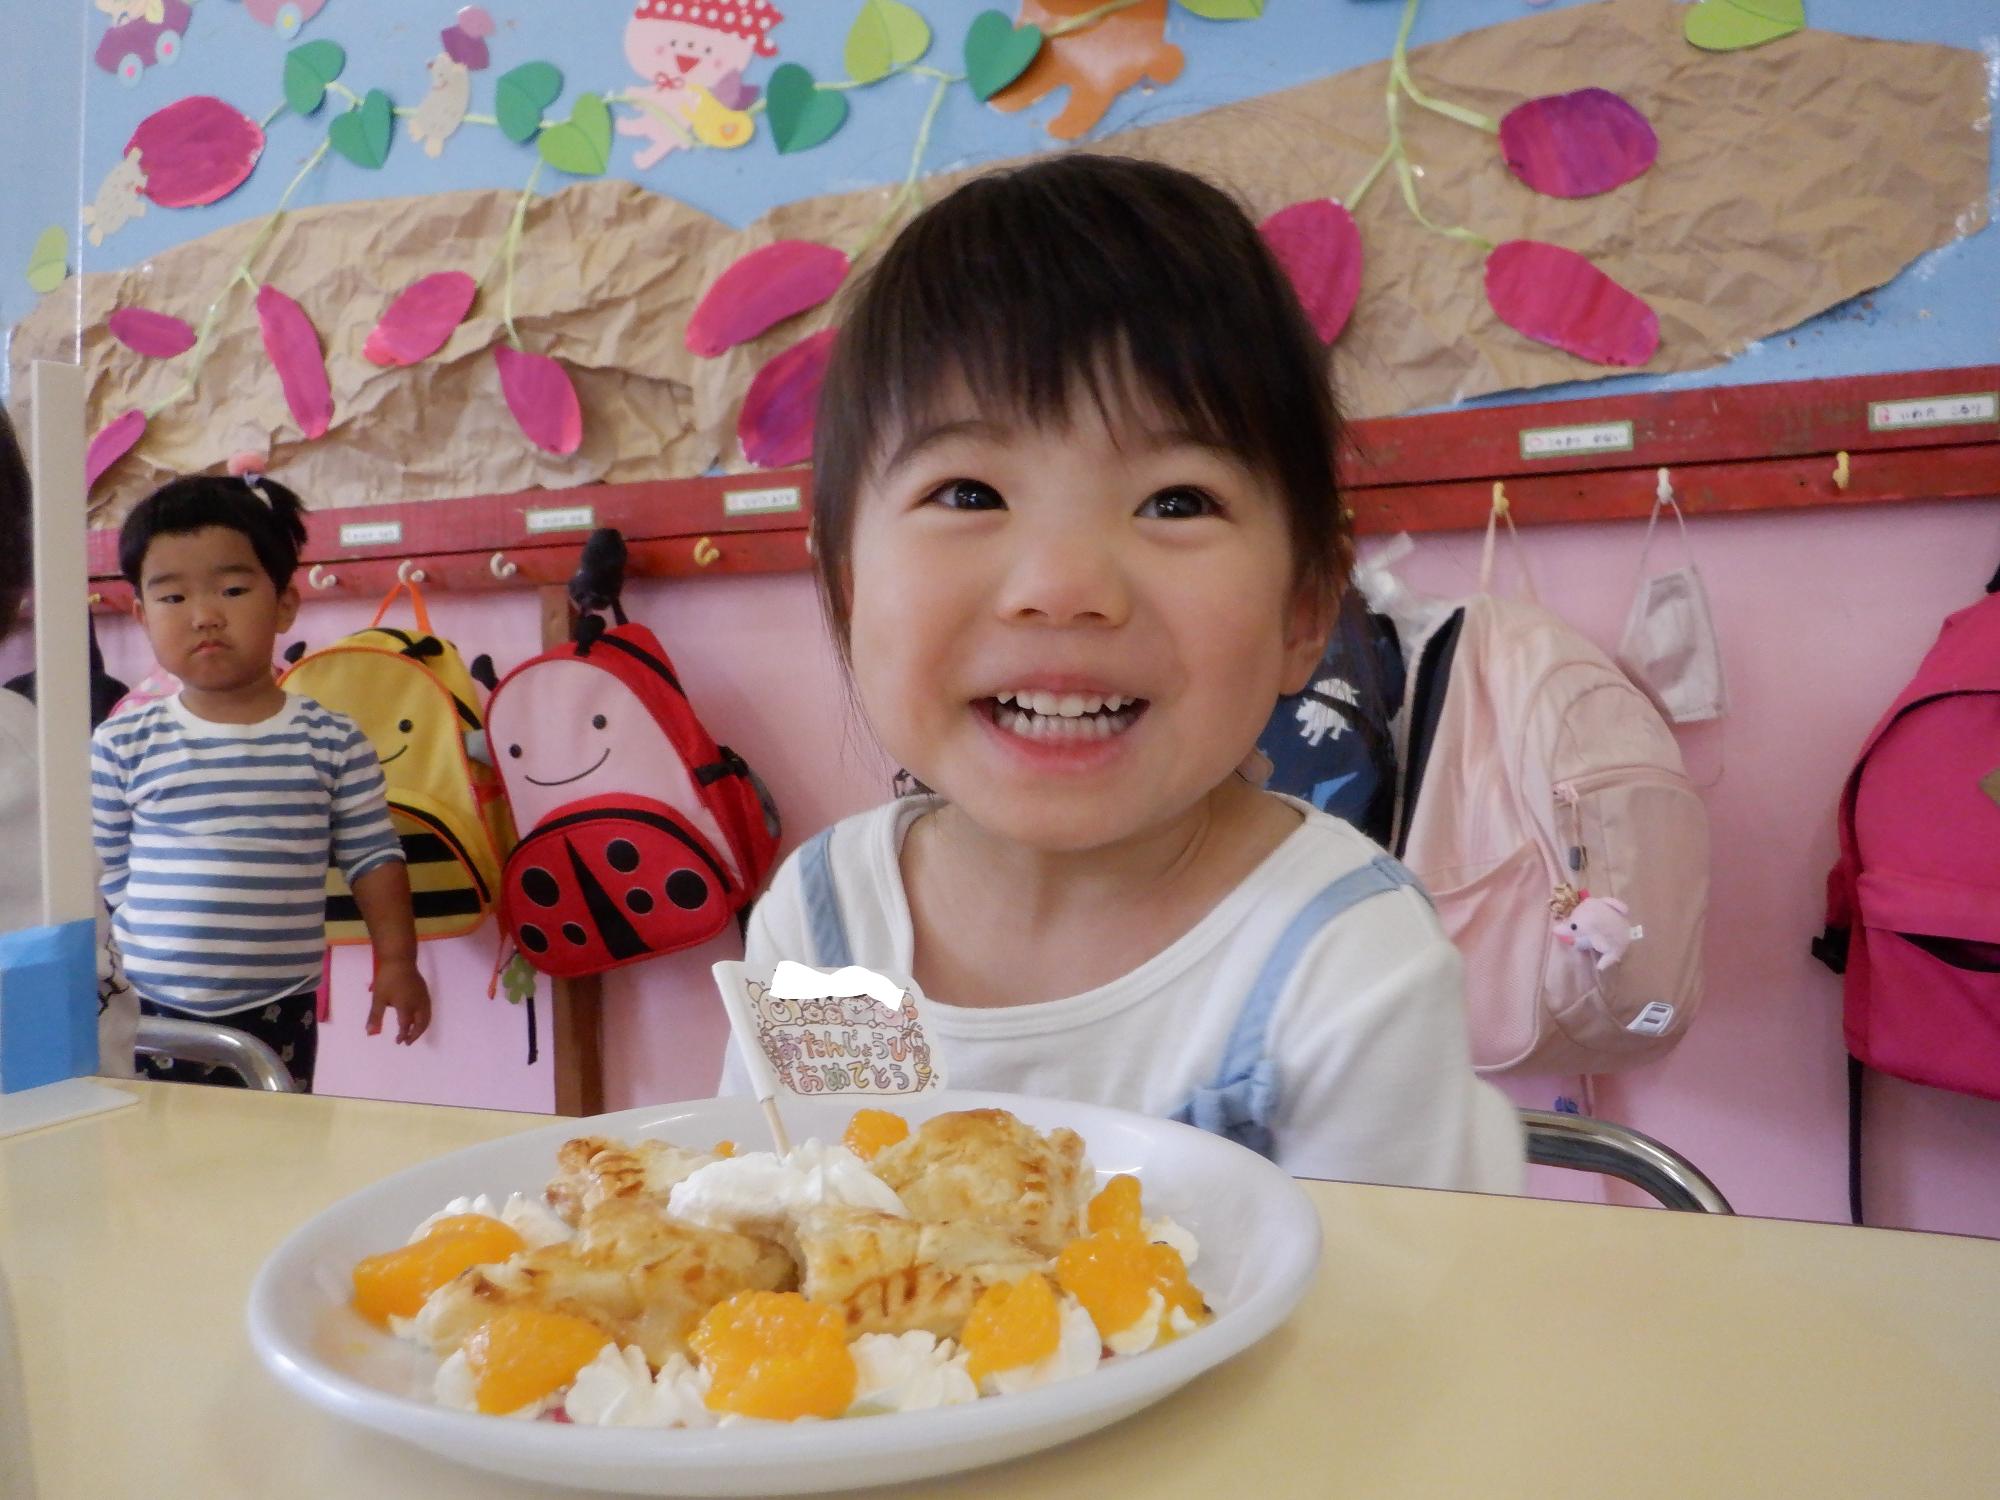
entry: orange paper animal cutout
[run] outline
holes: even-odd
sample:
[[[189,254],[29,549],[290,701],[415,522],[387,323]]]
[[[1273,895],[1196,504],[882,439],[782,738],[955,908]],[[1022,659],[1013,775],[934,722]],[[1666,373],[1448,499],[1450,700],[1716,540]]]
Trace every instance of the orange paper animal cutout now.
[[[1168,0],[1144,0],[1138,5],[1114,13],[1070,35],[1049,38],[1025,73],[989,101],[1000,110],[1014,113],[1067,86],[1068,102],[1047,126],[1050,135],[1067,140],[1082,136],[1099,122],[1116,96],[1145,78],[1156,85],[1167,85],[1179,77],[1185,63],[1182,51],[1164,40]],[[1023,0],[1019,23],[1034,23],[1045,30],[1097,7],[1101,0]]]

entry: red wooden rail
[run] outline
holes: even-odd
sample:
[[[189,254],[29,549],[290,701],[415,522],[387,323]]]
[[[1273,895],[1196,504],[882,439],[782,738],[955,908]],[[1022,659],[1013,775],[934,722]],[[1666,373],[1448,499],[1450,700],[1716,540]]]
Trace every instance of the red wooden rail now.
[[[1484,523],[1496,481],[1505,483],[1516,522],[1530,524],[1644,517],[1653,503],[1655,469],[1669,467],[1677,495],[1692,514],[2000,496],[2000,364],[1972,367],[1470,409],[1354,423],[1343,463],[1346,502],[1361,533],[1464,529]],[[454,590],[521,588],[564,581],[575,568],[583,539],[594,526],[616,526],[626,535],[636,576],[692,577],[805,569],[811,471],[586,486],[321,511],[312,514],[300,587],[310,597],[378,597],[396,581],[399,567],[420,568],[431,586]],[[123,612],[131,593],[117,576],[115,532],[91,535],[93,605]]]

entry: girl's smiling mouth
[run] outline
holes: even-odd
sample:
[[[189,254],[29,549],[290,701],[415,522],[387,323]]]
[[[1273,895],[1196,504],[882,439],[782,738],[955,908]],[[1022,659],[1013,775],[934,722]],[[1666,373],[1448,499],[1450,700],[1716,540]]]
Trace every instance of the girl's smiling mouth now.
[[[974,703],[999,730],[1025,740],[1048,742],[1107,740],[1129,731],[1149,705],[1147,700],[1123,695],[1088,692],[1059,693],[1040,689],[1009,690]]]

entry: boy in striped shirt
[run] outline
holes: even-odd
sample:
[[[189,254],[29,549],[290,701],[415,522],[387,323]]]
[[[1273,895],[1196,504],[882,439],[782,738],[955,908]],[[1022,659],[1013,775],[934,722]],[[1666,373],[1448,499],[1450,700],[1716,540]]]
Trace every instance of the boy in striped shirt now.
[[[346,876],[369,932],[376,965],[368,1033],[378,1033],[385,1010],[397,1012],[396,1042],[413,1043],[429,1025],[430,997],[418,970],[409,883],[375,752],[351,719],[277,687],[271,664],[276,637],[291,625],[300,599],[291,582],[306,533],[298,497],[272,481],[198,476],[172,481],[135,508],[120,530],[120,562],[157,661],[183,682],[182,692],[110,719],[93,736],[93,831],[124,969],[147,1014],[217,1021],[257,1035],[273,1047],[303,1089],[310,1089],[316,1051],[315,1000],[324,958],[325,871],[332,863]],[[225,1082],[207,1067],[151,1059],[147,1075]]]

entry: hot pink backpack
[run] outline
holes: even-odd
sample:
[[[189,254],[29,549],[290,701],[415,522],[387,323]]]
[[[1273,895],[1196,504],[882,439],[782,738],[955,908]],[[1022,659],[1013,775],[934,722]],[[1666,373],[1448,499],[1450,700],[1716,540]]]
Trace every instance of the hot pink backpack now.
[[[1489,594],[1494,532],[1490,523],[1478,592],[1452,618],[1449,666],[1439,671],[1435,651],[1421,651],[1409,713],[1422,727],[1428,698],[1443,694],[1427,750],[1404,758],[1422,777],[1400,812],[1402,857],[1430,893],[1440,921],[1465,959],[1467,1009],[1474,1065],[1484,1073],[1598,1073],[1628,1068],[1661,1057],[1684,1034],[1702,998],[1701,953],[1709,879],[1707,810],[1685,775],[1678,746],[1657,708],[1602,651],[1539,605]],[[1571,920],[1586,916],[1621,927],[1596,941],[1624,949],[1615,959],[1578,941]]]
[[[1952,615],[1911,681],[1867,739],[1841,796],[1838,825],[1840,856],[1827,881],[1827,935],[1813,945],[1815,953],[1844,975],[1844,1036],[1855,1062],[1934,1087],[2000,1100],[2000,593]]]

